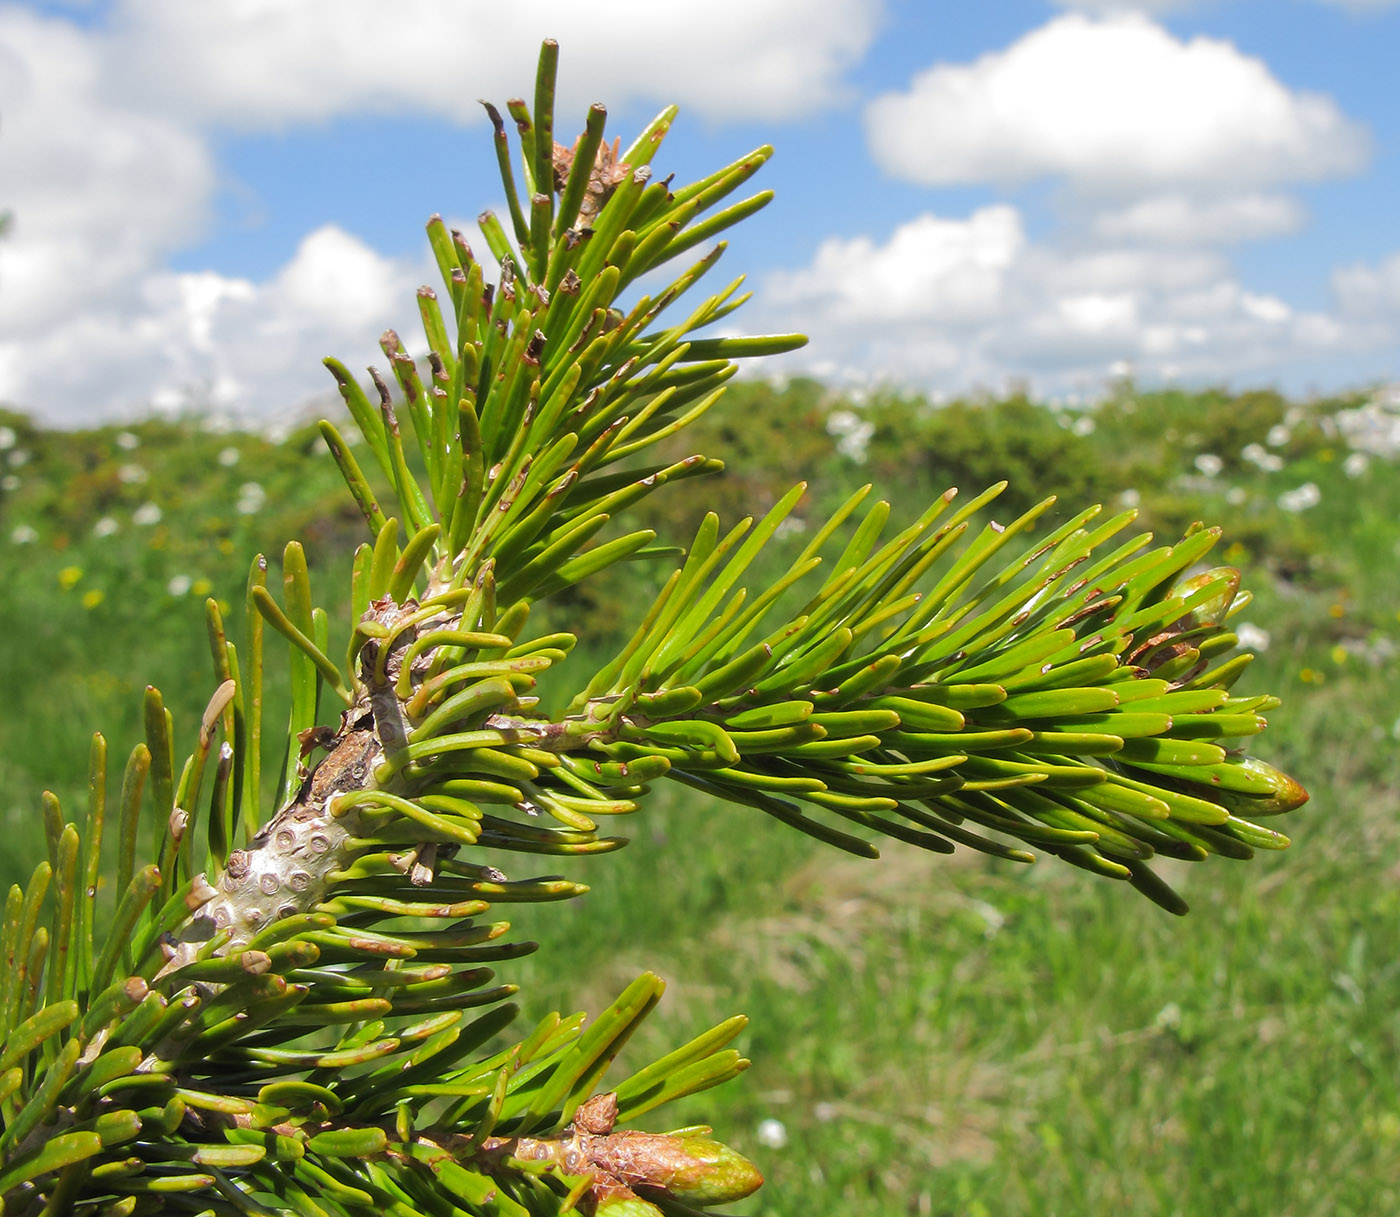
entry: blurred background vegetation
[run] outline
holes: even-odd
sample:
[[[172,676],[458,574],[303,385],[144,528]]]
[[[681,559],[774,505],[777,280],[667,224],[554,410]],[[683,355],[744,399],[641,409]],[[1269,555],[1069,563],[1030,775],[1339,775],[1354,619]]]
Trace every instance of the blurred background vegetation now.
[[[668,541],[683,542],[709,508],[728,521],[764,511],[797,479],[810,484],[787,541],[867,480],[907,518],[949,485],[968,493],[1009,478],[994,513],[1004,520],[1052,492],[1069,513],[1089,502],[1138,506],[1141,526],[1167,537],[1198,518],[1227,527],[1213,558],[1241,566],[1256,599],[1239,619],[1259,659],[1239,687],[1282,694],[1263,751],[1310,787],[1313,801],[1283,824],[1295,845],[1283,855],[1166,869],[1194,910],[1178,922],[1123,887],[1054,866],[1018,868],[962,853],[950,860],[892,846],[879,864],[838,856],[747,809],[714,806],[684,791],[659,790],[633,822],[629,849],[567,867],[595,890],[574,905],[525,909],[516,926],[543,948],[501,977],[522,984],[525,1014],[601,1006],[644,966],[670,978],[670,996],[644,1030],[638,1058],[737,1010],[753,1018],[742,1047],[755,1063],[744,1081],[688,1101],[676,1122],[712,1122],[762,1165],[771,1183],[738,1211],[754,1214],[1370,1214],[1400,1212],[1400,700],[1395,695],[1400,612],[1400,395],[1393,388],[1296,403],[1272,393],[1141,391],[1126,382],[1095,407],[1055,408],[1019,396],[938,404],[894,392],[851,396],[801,380],[742,383],[658,460],[698,452],[726,459],[725,473],[658,496],[639,514]],[[71,816],[85,798],[89,734],[100,727],[119,759],[139,738],[143,686],[159,685],[186,741],[213,688],[201,603],[214,596],[239,637],[247,563],[297,537],[306,542],[317,592],[344,635],[349,555],[364,527],[311,425],[273,436],[183,418],[79,432],[46,430],[0,410],[0,825],[0,879],[21,882],[44,853],[38,798],[51,788]],[[564,670],[578,685],[627,631],[660,572],[631,565],[540,614],[584,639]],[[282,715],[273,662],[270,714]]]

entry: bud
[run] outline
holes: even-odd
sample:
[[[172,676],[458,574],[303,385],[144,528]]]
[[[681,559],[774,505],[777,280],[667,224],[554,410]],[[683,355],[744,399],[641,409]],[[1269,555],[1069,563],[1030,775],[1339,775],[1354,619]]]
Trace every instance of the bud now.
[[[730,1203],[748,1196],[763,1184],[763,1176],[754,1164],[724,1144],[702,1137],[674,1139],[683,1148],[677,1156],[689,1160],[671,1177],[666,1186],[668,1194],[684,1202],[702,1207]]]
[[[701,1207],[733,1202],[752,1194],[764,1181],[756,1166],[730,1148],[703,1135],[684,1136],[656,1134],[630,1130],[598,1136],[585,1136],[584,1157],[607,1182],[602,1186],[594,1185],[602,1213],[602,1201],[618,1187],[622,1190],[660,1196]]]

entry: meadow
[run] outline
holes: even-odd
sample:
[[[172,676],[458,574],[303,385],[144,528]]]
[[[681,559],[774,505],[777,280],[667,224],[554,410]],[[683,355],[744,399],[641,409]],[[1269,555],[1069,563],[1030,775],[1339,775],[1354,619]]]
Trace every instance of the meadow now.
[[[1139,507],[1140,525],[1166,537],[1198,519],[1226,526],[1214,558],[1240,566],[1256,598],[1241,615],[1258,658],[1240,687],[1283,696],[1259,750],[1305,783],[1313,800],[1278,826],[1294,840],[1285,853],[1167,869],[1192,911],[1176,920],[1125,887],[1046,862],[1031,867],[889,846],[878,863],[839,855],[748,809],[716,806],[680,790],[658,789],[632,823],[628,849],[564,867],[593,890],[572,905],[525,908],[515,924],[541,951],[503,969],[531,1019],[550,1009],[600,1008],[643,967],[668,977],[669,995],[634,1047],[639,1060],[736,1011],[752,1019],[739,1045],[754,1063],[743,1079],[672,1109],[672,1123],[709,1122],[766,1171],[769,1186],[734,1211],[747,1214],[1122,1214],[1322,1217],[1400,1212],[1400,697],[1400,396],[1393,388],[1297,403],[1271,393],[1140,391],[1126,382],[1096,406],[1052,407],[1017,397],[940,404],[893,393],[850,399],[811,381],[741,383],[677,445],[727,459],[724,474],[659,499],[644,515],[665,539],[682,541],[708,506],[728,520],[764,510],[797,478],[809,479],[804,521],[869,480],[905,515],[951,484],[971,492],[1008,477],[1000,519],[1054,492],[1067,512],[1091,502]],[[101,728],[119,758],[139,739],[143,686],[158,684],[186,741],[213,687],[202,604],[213,596],[238,630],[248,561],[296,536],[306,543],[317,593],[330,604],[348,603],[348,553],[364,528],[312,426],[269,436],[179,419],[60,433],[0,411],[0,831],[0,881],[21,883],[44,852],[39,796],[52,789],[71,816],[85,797],[90,732]],[[568,668],[581,674],[628,629],[650,572],[632,567],[548,610],[549,624],[583,635]]]

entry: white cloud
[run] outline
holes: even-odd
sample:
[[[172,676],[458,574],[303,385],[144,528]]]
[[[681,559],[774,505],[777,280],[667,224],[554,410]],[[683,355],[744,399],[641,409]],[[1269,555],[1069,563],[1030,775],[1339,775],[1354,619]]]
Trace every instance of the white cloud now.
[[[196,237],[204,223],[214,180],[212,161],[200,137],[159,114],[133,113],[105,103],[101,93],[102,56],[91,38],[69,25],[12,8],[0,10],[0,152],[5,168],[5,203],[15,220],[0,249],[0,398],[55,419],[64,405],[77,410],[102,399],[121,376],[117,368],[146,358],[145,336],[128,325],[144,312],[148,278],[171,250]]]
[[[772,276],[763,295],[764,307],[777,311],[797,306],[835,318],[859,316],[872,326],[895,324],[913,315],[927,322],[991,318],[1004,299],[1007,274],[1027,244],[1019,214],[1011,206],[999,205],[978,210],[968,221],[943,220],[928,213],[898,228],[884,247],[867,237],[824,240],[809,269]]]
[[[302,242],[293,260],[280,273],[269,287],[289,312],[320,316],[350,328],[358,328],[377,315],[402,285],[402,276],[395,264],[382,258],[357,239],[331,225],[314,231]]]
[[[844,379],[868,379],[872,368],[889,379],[955,392],[979,386],[997,388],[1027,374],[1040,392],[1097,391],[1117,364],[1127,363],[1147,377],[1227,378],[1253,372],[1275,373],[1297,360],[1376,349],[1385,336],[1378,324],[1355,324],[1346,316],[1300,311],[1274,296],[1250,291],[1237,280],[1224,257],[1207,250],[1125,244],[1077,249],[1029,239],[1017,209],[1001,204],[979,209],[963,220],[923,215],[898,227],[884,243],[865,237],[826,240],[806,268],[772,275],[758,296],[768,319],[810,333],[812,344],[789,360],[790,366]],[[1399,255],[1380,269],[1356,269],[1349,281],[1352,303],[1374,309],[1400,297]]]
[[[1282,236],[1296,231],[1304,225],[1305,211],[1298,201],[1286,195],[1249,192],[1231,196],[1196,198],[1186,193],[1154,194],[1121,207],[1109,207],[1095,213],[1091,221],[1097,236],[1111,241],[1134,240],[1177,245],[1223,244]]]
[[[1333,289],[1344,312],[1358,318],[1389,319],[1400,342],[1400,251],[1374,266],[1359,264],[1339,269],[1333,275]]]
[[[306,236],[285,268],[263,283],[208,272],[153,272],[141,278],[139,292],[121,308],[97,305],[63,325],[38,329],[21,342],[0,342],[0,397],[23,402],[48,420],[80,425],[117,414],[211,408],[248,417],[269,417],[311,397],[334,395],[333,383],[318,361],[322,354],[338,353],[353,365],[373,357],[378,334],[395,321],[406,322],[413,290],[429,271],[426,265],[383,258],[354,237],[329,225]]]
[[[119,0],[92,26],[0,5],[0,200],[17,218],[0,251],[0,396],[51,421],[79,422],[146,407],[204,402],[264,418],[331,388],[317,358],[333,352],[362,367],[386,324],[411,328],[414,286],[437,278],[429,257],[389,258],[334,225],[306,232],[288,264],[263,278],[169,269],[171,257],[207,231],[218,171],[208,142],[214,130],[266,131],[357,113],[433,115],[455,122],[481,122],[478,95],[501,100],[530,86],[541,36],[562,41],[560,113],[578,115],[596,97],[619,106],[676,100],[707,119],[786,119],[841,102],[846,72],[871,44],[883,7],[875,0],[711,0],[698,22],[692,8],[620,0],[494,5],[405,0],[390,13],[376,0],[229,0],[216,6],[177,0]],[[1309,313],[1239,285],[1218,248],[1236,240],[1295,231],[1305,216],[1281,184],[1355,169],[1366,156],[1365,134],[1326,98],[1287,89],[1262,64],[1220,41],[1180,41],[1140,15],[1176,7],[1170,0],[1070,4],[1110,17],[1064,16],[975,64],[933,67],[905,94],[879,98],[868,110],[873,149],[888,169],[924,182],[1064,180],[1066,231],[1033,241],[1017,209],[997,204],[960,219],[920,215],[885,238],[829,239],[805,268],[773,276],[759,302],[779,328],[808,327],[816,340],[804,365],[836,374],[861,366],[952,388],[1033,372],[1048,386],[1099,379],[1113,360],[1207,376],[1275,366],[1295,354],[1371,348],[1400,328],[1400,258],[1337,272],[1338,315]]]
[[[118,290],[147,264],[152,249],[166,251],[199,234],[215,178],[211,159],[200,137],[161,115],[128,112],[104,103],[100,93],[101,57],[92,40],[65,23],[44,20],[17,9],[0,10],[0,153],[5,167],[4,206],[13,212],[15,228],[0,252],[4,257],[0,317],[11,323],[11,311],[19,307],[28,323],[55,323],[83,296]]]
[[[407,0],[389,9],[377,0],[232,0],[214,5],[181,0],[117,0],[95,23],[79,26],[60,14],[0,5],[0,161],[4,205],[16,219],[0,248],[0,399],[51,421],[75,423],[117,413],[203,401],[266,417],[331,384],[317,361],[326,352],[365,351],[384,325],[414,319],[413,287],[437,277],[424,248],[421,266],[383,257],[351,234],[329,227],[306,234],[290,263],[261,282],[208,271],[176,274],[170,258],[206,233],[218,174],[208,140],[215,129],[272,130],[353,113],[430,114],[458,122],[482,122],[481,95],[502,101],[531,87],[541,37],[562,40],[559,111],[567,135],[596,98],[611,104],[681,102],[704,117],[784,118],[832,105],[844,95],[843,76],[873,38],[882,6],[869,0],[710,0],[703,21],[683,6],[651,6],[628,0],[487,5]]]
[[[789,118],[829,105],[844,93],[843,75],[863,54],[878,26],[882,5],[868,0],[707,0],[701,16],[692,6],[609,0],[490,4],[403,0],[387,8],[380,0],[230,0],[217,4],[192,4],[185,0],[124,0],[113,22],[114,73],[123,92],[155,104],[176,103],[199,119],[248,128],[318,120],[352,111],[433,113],[459,122],[480,119],[479,97],[503,99],[531,86],[542,37],[554,37],[562,44],[560,112],[582,114],[591,102],[676,101],[711,118]]]
[[[1367,134],[1324,95],[1287,89],[1259,59],[1244,55],[1230,43],[1199,36],[1184,42],[1140,15],[1127,14],[1100,21],[1069,13],[1026,35],[1006,50],[985,55],[969,65],[938,64],[918,75],[907,92],[886,94],[872,101],[866,112],[868,139],[875,158],[890,174],[930,185],[1063,178],[1082,191],[1135,193],[1218,187],[1223,181],[1238,189],[1322,177],[1358,170],[1367,157]]]
[[[1115,367],[1129,366],[1147,377],[1214,379],[1284,372],[1290,365],[1382,350],[1387,331],[1375,301],[1390,298],[1389,268],[1357,267],[1336,279],[1337,312],[1307,311],[1241,283],[1223,251],[1242,241],[1286,236],[1303,228],[1307,212],[1286,185],[1357,171],[1368,156],[1368,135],[1327,97],[1288,88],[1263,63],[1224,41],[1202,37],[1181,40],[1149,17],[1185,5],[1165,0],[1063,0],[1061,7],[1077,9],[970,63],[932,65],[904,91],[878,97],[866,110],[867,137],[874,158],[890,174],[927,185],[1055,183],[1052,230],[1031,240],[1019,211],[1002,203],[957,220],[924,215],[901,226],[883,244],[867,238],[826,242],[810,267],[775,278],[796,327],[808,327],[814,339],[805,356],[829,374],[853,375],[860,366],[947,390],[999,385],[1024,374],[1045,391],[1098,391]],[[936,302],[959,297],[966,262],[981,267],[976,308],[939,308]],[[992,230],[1001,235],[996,266],[972,261]],[[944,243],[939,259],[924,256],[920,239],[936,230]],[[905,303],[905,313],[879,308],[886,297]],[[891,275],[901,283],[897,293],[882,284]]]
[[[1277,297],[1265,294],[1259,294],[1242,291],[1239,295],[1239,305],[1247,316],[1251,319],[1269,324],[1278,324],[1288,321],[1292,315],[1292,309],[1284,302]]]

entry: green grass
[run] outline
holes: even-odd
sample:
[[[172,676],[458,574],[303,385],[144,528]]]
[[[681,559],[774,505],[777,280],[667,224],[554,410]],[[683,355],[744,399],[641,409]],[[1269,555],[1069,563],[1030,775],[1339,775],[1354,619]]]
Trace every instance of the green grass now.
[[[689,1100],[661,1118],[676,1125],[706,1120],[763,1166],[770,1184],[735,1212],[751,1214],[944,1214],[1363,1215],[1400,1212],[1400,810],[1395,640],[1400,637],[1400,476],[1383,460],[1350,477],[1326,420],[1347,402],[1319,404],[1291,425],[1282,468],[1269,472],[1235,458],[1287,414],[1280,399],[1180,394],[1104,405],[1089,436],[1005,402],[941,413],[894,401],[870,404],[879,425],[864,467],[838,456],[822,426],[832,403],[802,383],[781,395],[753,385],[695,441],[703,452],[736,437],[753,453],[714,486],[722,502],[764,504],[795,472],[761,463],[784,436],[816,475],[807,518],[873,470],[908,506],[952,479],[970,489],[997,474],[988,459],[1019,466],[1037,494],[1057,480],[1024,452],[1044,420],[1075,440],[1060,456],[1078,497],[1138,491],[1147,521],[1166,529],[1201,517],[1226,524],[1225,559],[1241,563],[1257,600],[1241,616],[1273,636],[1243,686],[1284,696],[1260,749],[1307,784],[1313,801],[1279,826],[1295,839],[1287,853],[1170,870],[1193,912],[1174,920],[1126,888],[1045,862],[1030,868],[888,847],[881,862],[861,862],[819,847],[749,809],[714,806],[666,788],[619,830],[634,838],[627,850],[568,865],[594,889],[577,903],[519,909],[516,930],[541,942],[540,953],[502,968],[502,979],[520,982],[525,1013],[600,1007],[643,967],[668,977],[670,994],[628,1053],[640,1062],[736,1010],[753,1020],[739,1044],[755,1063],[743,1080]],[[51,787],[74,815],[85,785],[89,731],[107,729],[117,758],[136,741],[144,681],[160,683],[186,734],[212,688],[198,597],[169,595],[169,578],[187,572],[235,607],[251,550],[275,553],[334,503],[329,460],[309,461],[304,435],[279,446],[247,437],[210,437],[183,423],[160,432],[136,427],[158,488],[114,485],[83,507],[71,494],[123,459],[110,432],[22,437],[38,455],[0,507],[0,604],[8,639],[0,657],[0,817],[6,882],[25,876],[43,852],[37,797]],[[626,584],[604,584],[553,613],[583,623],[599,648],[638,598]],[[310,542],[318,591],[339,598],[353,522],[338,514]],[[692,487],[653,512],[672,539],[707,495]],[[242,517],[228,506],[254,466],[270,491],[268,510]],[[163,544],[128,519],[154,493],[166,494]],[[1292,514],[1278,497],[1309,481],[1319,487],[1318,505]],[[1215,479],[1198,474],[1194,458],[1215,451],[1227,464]],[[116,534],[94,539],[91,526],[105,513],[120,521]],[[766,1121],[784,1126],[784,1147],[760,1142]],[[213,459],[230,442],[246,452],[232,469]],[[41,534],[27,547],[9,540],[20,524]],[[983,428],[989,458],[963,434]],[[951,470],[925,454],[963,454]]]

